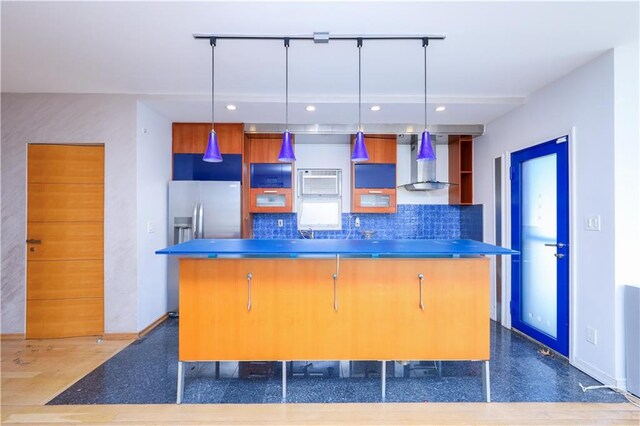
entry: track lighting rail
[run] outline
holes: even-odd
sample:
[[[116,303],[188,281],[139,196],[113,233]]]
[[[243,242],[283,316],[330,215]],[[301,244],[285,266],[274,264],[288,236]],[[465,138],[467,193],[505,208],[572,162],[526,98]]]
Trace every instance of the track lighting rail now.
[[[317,43],[326,43],[330,40],[343,41],[349,41],[374,40],[378,41],[383,40],[419,40],[425,42],[425,40],[443,40],[447,37],[443,35],[373,35],[369,36],[353,35],[330,35],[327,33],[314,33],[314,35],[281,36],[267,35],[218,34],[194,33],[193,35],[194,39],[200,39],[209,40],[213,39],[224,40],[278,40],[313,41]]]

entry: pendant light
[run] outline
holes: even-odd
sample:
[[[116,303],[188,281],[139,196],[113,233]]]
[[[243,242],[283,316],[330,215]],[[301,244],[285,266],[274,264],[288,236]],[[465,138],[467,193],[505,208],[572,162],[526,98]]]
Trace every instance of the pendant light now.
[[[358,127],[355,140],[353,154],[352,152],[351,161],[355,162],[368,161],[369,159],[365,143],[365,139],[362,127],[361,118],[362,103],[361,100],[361,58],[362,38],[357,38],[358,56],[358,81],[359,85],[358,89],[359,101],[358,99],[359,112]]]
[[[212,76],[211,87],[211,96],[212,102],[211,106],[212,124],[212,128],[210,132],[207,146],[203,157],[203,161],[208,162],[219,162],[223,161],[219,148],[217,134],[214,129],[214,89],[214,73],[215,55],[214,55],[216,43],[215,37],[210,37],[210,43],[212,50],[212,61],[211,72]]]
[[[436,156],[432,146],[430,134],[427,129],[427,54],[428,38],[423,38],[424,62],[424,124],[425,122],[424,130],[422,134],[421,143],[417,156],[416,161],[432,161],[436,160]]]
[[[293,149],[291,138],[291,134],[288,129],[288,60],[289,38],[284,38],[285,53],[286,77],[285,92],[286,114],[285,127],[285,131],[283,135],[282,143],[280,152],[278,157],[278,161],[285,162],[293,162],[296,160],[295,155]]]

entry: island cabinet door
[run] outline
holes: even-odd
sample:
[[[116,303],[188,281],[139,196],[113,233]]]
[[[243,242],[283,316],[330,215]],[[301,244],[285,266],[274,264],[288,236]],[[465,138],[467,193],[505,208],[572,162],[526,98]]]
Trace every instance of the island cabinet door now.
[[[184,361],[229,360],[251,360],[336,359],[325,357],[337,340],[340,320],[333,308],[333,274],[335,270],[335,261],[324,259],[180,259],[180,308],[179,359]]]
[[[489,260],[485,258],[464,259],[345,259],[340,266],[340,279],[342,286],[341,308],[344,321],[340,340],[348,359],[399,360],[442,360],[489,359]],[[420,277],[422,277],[422,295],[420,289]]]

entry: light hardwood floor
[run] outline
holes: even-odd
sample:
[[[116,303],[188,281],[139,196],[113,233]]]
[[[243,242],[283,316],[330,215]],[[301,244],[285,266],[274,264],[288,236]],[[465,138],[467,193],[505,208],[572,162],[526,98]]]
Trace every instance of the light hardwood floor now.
[[[48,406],[44,404],[99,365],[128,345],[132,341],[105,341],[97,344],[95,337],[47,340],[2,340],[1,385],[1,420],[3,424],[163,424],[182,425],[193,424],[220,425],[274,424],[281,425],[381,425],[447,424],[452,425],[485,424],[498,425],[528,425],[533,424],[560,425],[617,424],[638,426],[640,422],[640,410],[627,403],[613,404],[539,403],[474,403],[308,404],[269,404],[247,405],[232,404],[210,405],[114,405]]]

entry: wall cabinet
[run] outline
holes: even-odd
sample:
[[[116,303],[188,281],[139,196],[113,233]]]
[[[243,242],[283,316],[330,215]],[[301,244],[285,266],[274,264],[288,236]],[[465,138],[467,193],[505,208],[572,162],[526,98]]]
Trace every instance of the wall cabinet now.
[[[351,209],[352,213],[395,213],[397,209],[396,194],[396,174],[397,148],[395,135],[365,135],[365,142],[369,156],[369,161],[352,164],[351,169],[352,173],[351,198],[352,202]],[[356,136],[352,136],[351,150]]]
[[[208,141],[209,134],[211,130],[211,123],[173,123],[172,129],[173,139],[173,153],[204,154]],[[219,147],[222,154],[242,154],[244,127],[244,123],[215,123],[215,130],[218,136]]]
[[[473,204],[473,137],[469,135],[449,135],[449,182],[457,184],[449,186],[449,204],[464,205],[469,205]]]
[[[245,178],[250,185],[243,186],[243,190],[248,192],[249,211],[246,213],[284,213],[293,211],[293,173],[295,169],[291,163],[283,163],[278,161],[282,140],[282,134],[246,134],[246,140],[247,152],[245,152]],[[246,221],[250,221],[249,216]],[[294,138],[292,135],[292,143]]]
[[[243,123],[216,123],[215,128],[218,135],[218,141],[223,160],[219,163],[210,163],[202,161],[202,157],[205,152],[211,127],[211,123],[173,123],[172,130],[173,137],[172,142],[173,164],[173,180],[217,180],[228,181],[241,179],[242,169],[243,137],[244,127]]]

